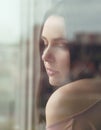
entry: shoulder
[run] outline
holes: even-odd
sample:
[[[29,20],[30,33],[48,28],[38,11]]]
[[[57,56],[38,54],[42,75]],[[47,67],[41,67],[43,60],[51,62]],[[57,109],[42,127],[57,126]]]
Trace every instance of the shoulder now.
[[[92,80],[79,80],[81,81],[76,81],[72,83],[66,85],[60,88],[54,92],[48,101],[46,107],[46,121],[50,124],[60,121],[66,118],[74,115],[87,108],[91,105],[95,103],[98,99],[101,94],[101,93],[96,92],[96,84],[94,84],[95,82],[93,84]],[[101,89],[101,86],[100,87]]]

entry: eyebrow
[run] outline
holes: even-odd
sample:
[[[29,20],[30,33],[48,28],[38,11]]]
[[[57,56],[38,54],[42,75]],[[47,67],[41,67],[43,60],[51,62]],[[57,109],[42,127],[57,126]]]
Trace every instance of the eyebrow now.
[[[59,37],[57,38],[53,38],[52,41],[62,41],[62,40],[67,42],[67,39],[65,38]],[[48,41],[46,37],[42,36],[41,38],[44,40]]]
[[[67,39],[65,38],[58,37],[60,38],[54,38],[53,41],[67,41]]]

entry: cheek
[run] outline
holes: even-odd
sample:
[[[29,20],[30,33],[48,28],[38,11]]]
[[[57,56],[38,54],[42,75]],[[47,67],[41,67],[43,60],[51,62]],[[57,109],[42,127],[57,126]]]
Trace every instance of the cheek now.
[[[70,68],[70,56],[69,51],[65,51],[67,52],[61,52],[59,56],[58,55],[58,59],[60,67],[63,67],[60,69],[66,69]]]

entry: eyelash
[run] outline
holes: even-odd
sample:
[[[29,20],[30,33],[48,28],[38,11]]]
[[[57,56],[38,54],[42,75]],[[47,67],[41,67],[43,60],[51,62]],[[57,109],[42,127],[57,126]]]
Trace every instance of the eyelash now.
[[[48,46],[48,42],[47,44],[44,40],[43,43],[44,47],[47,47]]]
[[[63,43],[54,42],[53,44],[55,44],[52,46],[64,49],[66,49],[66,44],[65,43],[61,44]],[[42,40],[43,42],[43,50],[45,50],[47,48],[48,44],[46,41]]]
[[[42,41],[42,46],[43,50],[42,48],[43,52],[47,47],[48,45],[43,39]]]

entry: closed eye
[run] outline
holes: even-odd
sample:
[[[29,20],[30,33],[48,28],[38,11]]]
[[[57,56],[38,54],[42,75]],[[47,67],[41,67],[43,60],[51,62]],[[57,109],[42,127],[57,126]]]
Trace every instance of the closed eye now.
[[[42,39],[41,40],[41,45],[40,43],[41,47],[40,45],[41,48],[40,48],[42,52],[46,49],[48,45],[46,41]]]
[[[41,38],[43,42],[45,48],[48,44],[48,42],[46,38],[42,36],[42,38]]]
[[[60,48],[64,48],[64,50],[67,45],[67,42],[66,41],[58,40],[60,41],[55,41],[54,40],[53,45]]]

